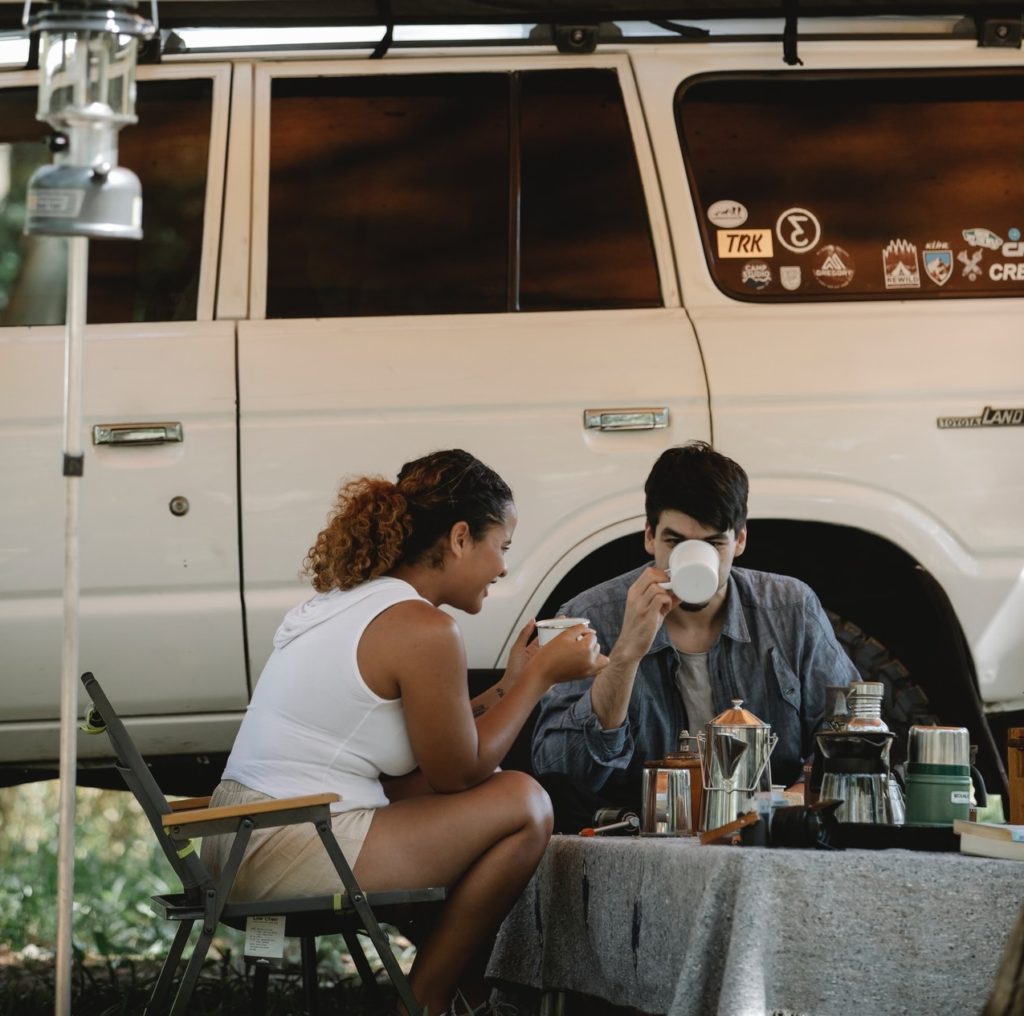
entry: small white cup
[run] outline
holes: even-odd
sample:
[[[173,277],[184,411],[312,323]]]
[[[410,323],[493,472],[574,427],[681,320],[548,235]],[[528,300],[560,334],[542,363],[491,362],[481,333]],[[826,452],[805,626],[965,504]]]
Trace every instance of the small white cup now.
[[[669,589],[684,603],[695,605],[706,603],[717,591],[719,583],[719,555],[711,544],[699,539],[690,539],[676,544],[671,553],[668,564],[669,583],[661,583],[663,588]]]
[[[581,624],[589,625],[588,619],[580,617],[558,617],[550,619],[536,621],[537,638],[539,643],[542,647],[559,635],[565,630]]]

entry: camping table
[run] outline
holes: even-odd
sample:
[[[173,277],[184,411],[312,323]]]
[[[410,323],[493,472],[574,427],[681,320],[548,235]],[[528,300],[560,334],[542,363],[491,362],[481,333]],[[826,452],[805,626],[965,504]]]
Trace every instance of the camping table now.
[[[696,840],[679,838],[590,838],[555,836],[537,872],[500,930],[489,970],[528,1011],[536,996],[511,987],[582,992],[616,1004],[674,1016],[760,1016],[777,1012],[789,1016],[944,1016],[979,1012],[989,994],[1004,947],[1024,898],[1024,867],[1019,862],[906,850],[826,851],[699,845]]]

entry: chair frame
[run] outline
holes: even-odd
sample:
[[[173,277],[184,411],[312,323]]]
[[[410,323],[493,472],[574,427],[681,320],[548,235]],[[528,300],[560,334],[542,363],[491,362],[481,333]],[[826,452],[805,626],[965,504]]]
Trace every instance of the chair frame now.
[[[143,809],[170,864],[181,882],[182,892],[153,896],[150,902],[155,914],[179,924],[146,1010],[149,1015],[163,1010],[194,924],[200,923],[200,930],[171,1007],[171,1016],[184,1015],[218,925],[244,929],[249,916],[285,916],[285,937],[300,937],[306,1009],[316,1012],[315,938],[322,934],[343,934],[364,986],[376,990],[376,982],[355,931],[362,929],[369,936],[401,1001],[409,1013],[427,1013],[417,1001],[374,912],[374,907],[434,902],[446,899],[445,887],[364,893],[332,832],[330,805],[341,798],[329,793],[224,807],[209,807],[209,797],[168,802],[125,727],[93,674],[86,672],[81,679],[93,703],[82,728],[91,733],[106,732],[114,752],[115,766]],[[254,830],[312,822],[340,878],[344,892],[316,896],[234,903],[228,899],[250,838]],[[234,834],[223,872],[215,879],[201,859],[192,837]]]

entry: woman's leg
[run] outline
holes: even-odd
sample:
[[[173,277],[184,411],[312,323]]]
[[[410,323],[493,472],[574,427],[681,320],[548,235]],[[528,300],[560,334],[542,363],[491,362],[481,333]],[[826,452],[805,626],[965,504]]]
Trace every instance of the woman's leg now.
[[[552,823],[550,801],[541,787],[528,775],[512,771],[496,773],[482,784],[462,793],[428,795],[400,801],[376,811],[354,870],[362,889],[411,888],[445,885],[452,889],[433,934],[418,953],[409,979],[418,1000],[428,1005],[431,1016],[445,1010],[466,968],[484,948],[534,872],[550,838]]]

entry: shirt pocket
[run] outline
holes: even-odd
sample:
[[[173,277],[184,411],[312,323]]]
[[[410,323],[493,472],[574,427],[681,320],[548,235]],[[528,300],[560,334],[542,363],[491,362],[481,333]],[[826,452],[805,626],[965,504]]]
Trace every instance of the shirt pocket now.
[[[770,677],[782,700],[798,712],[801,708],[801,688],[799,680],[796,674],[777,647],[773,646],[769,648],[767,660]]]

